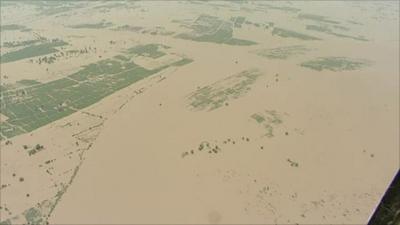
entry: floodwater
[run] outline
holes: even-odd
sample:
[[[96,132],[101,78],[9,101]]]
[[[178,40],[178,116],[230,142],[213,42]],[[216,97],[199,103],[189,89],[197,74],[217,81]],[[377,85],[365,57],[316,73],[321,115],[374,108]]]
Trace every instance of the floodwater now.
[[[307,2],[235,1],[84,1],[16,3],[2,0],[1,5],[1,157],[0,221],[12,224],[28,223],[49,224],[302,224],[366,224],[399,167],[399,3],[395,1],[370,2],[320,1]]]

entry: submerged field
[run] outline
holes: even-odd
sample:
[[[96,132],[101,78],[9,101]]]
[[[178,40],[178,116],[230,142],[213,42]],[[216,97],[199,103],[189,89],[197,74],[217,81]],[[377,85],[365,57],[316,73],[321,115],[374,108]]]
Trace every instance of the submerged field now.
[[[398,167],[399,105],[399,51],[398,2],[295,1],[16,1],[0,1],[0,195],[0,224],[286,224],[366,224]]]
[[[221,43],[231,45],[252,45],[257,44],[252,41],[233,38],[233,30],[232,26],[233,26],[232,22],[228,21],[223,21],[217,17],[206,15],[200,15],[193,24],[188,27],[193,30],[189,33],[184,33],[176,35],[177,38],[192,40],[200,42],[208,42]],[[235,26],[238,26],[239,21],[235,20]]]
[[[262,75],[259,71],[252,69],[254,70],[247,70],[231,76],[222,80],[216,82],[212,84],[201,88],[197,90],[188,97],[189,102],[191,107],[196,110],[213,110],[225,105],[229,105],[229,101],[237,98],[243,95],[250,90],[250,86],[256,81],[258,77]]]
[[[356,70],[369,65],[371,63],[365,60],[355,59],[351,59],[344,57],[322,57],[317,59],[308,61],[301,64],[301,66],[320,71],[324,70],[339,71],[352,70]]]

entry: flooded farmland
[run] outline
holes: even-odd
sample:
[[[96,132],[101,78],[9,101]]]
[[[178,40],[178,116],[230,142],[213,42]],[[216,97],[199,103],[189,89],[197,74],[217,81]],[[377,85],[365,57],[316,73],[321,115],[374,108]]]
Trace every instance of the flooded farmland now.
[[[399,1],[231,1],[21,1],[1,0],[0,8],[0,225],[30,224],[366,224],[399,167]]]

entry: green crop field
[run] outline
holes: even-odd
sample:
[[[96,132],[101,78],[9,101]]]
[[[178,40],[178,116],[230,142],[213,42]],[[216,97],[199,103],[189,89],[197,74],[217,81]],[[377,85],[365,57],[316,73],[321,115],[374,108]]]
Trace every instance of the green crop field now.
[[[41,41],[42,40],[35,39],[33,40],[22,41],[10,42],[4,42],[3,46],[6,47],[10,48],[24,46],[28,46],[32,45]]]
[[[275,27],[272,31],[272,35],[275,35],[286,38],[294,38],[302,40],[321,40],[321,39],[316,37],[304,34],[294,31],[281,28]]]
[[[263,57],[270,59],[286,59],[292,56],[298,55],[302,55],[303,54],[310,50],[309,48],[299,45],[295,45],[293,46],[287,46],[275,48],[267,49],[263,49],[252,51],[256,54]]]
[[[63,41],[57,40],[51,40],[53,41],[45,42],[35,45],[31,45],[18,50],[6,53],[0,57],[0,63],[6,63],[20,60],[33,57],[45,55],[59,51],[54,47],[58,47],[62,46],[67,45],[67,43]]]
[[[158,58],[165,55],[167,54],[159,50],[159,48],[169,48],[166,46],[155,44],[148,44],[146,45],[139,45],[134,47],[127,50],[128,53],[137,55],[150,57],[153,58]]]
[[[126,55],[120,55],[93,63],[86,66],[79,71],[64,78],[46,83],[40,83],[33,81],[26,80],[20,82],[27,87],[25,88],[2,87],[0,94],[1,106],[1,113],[9,118],[6,122],[1,123],[0,136],[9,138],[24,133],[29,132],[73,113],[79,110],[89,106],[109,95],[140,80],[171,66],[182,66],[193,61],[185,58],[181,60],[153,70],[148,70],[130,61],[131,58],[137,55],[146,55],[154,58],[166,53],[160,51],[161,45],[149,44],[151,45],[141,45],[130,49]]]
[[[301,14],[297,17],[301,19],[311,20],[317,22],[321,22],[333,24],[340,24],[340,22],[328,19],[324,16],[317,15],[311,14]]]
[[[25,26],[21,25],[14,24],[11,24],[7,25],[1,25],[0,27],[0,31],[15,30],[21,30],[26,28]]]
[[[360,59],[352,59],[344,57],[321,57],[314,60],[312,60],[301,63],[301,66],[309,68],[317,71],[328,70],[336,72],[350,70],[356,70],[369,65],[370,63],[369,61]]]
[[[333,31],[332,29],[325,25],[307,25],[306,28],[308,30],[325,33],[327,34],[337,36],[335,37],[347,38],[360,41],[368,41],[368,39],[367,39],[362,36],[355,36],[344,34],[338,33]],[[333,26],[336,28],[343,30],[348,30],[348,28],[340,26]]]
[[[189,28],[193,30],[189,33],[184,33],[176,35],[175,37],[183,39],[191,40],[199,42],[208,42],[221,44],[236,45],[253,45],[258,43],[249,40],[237,39],[233,37],[233,22],[227,22],[222,20],[217,17],[206,15],[200,15],[196,20]],[[242,19],[238,19],[244,21],[244,18]]]
[[[106,28],[114,25],[112,24],[114,23],[108,22],[102,21],[102,22],[90,24],[79,24],[70,26],[71,28],[80,29],[97,29]]]

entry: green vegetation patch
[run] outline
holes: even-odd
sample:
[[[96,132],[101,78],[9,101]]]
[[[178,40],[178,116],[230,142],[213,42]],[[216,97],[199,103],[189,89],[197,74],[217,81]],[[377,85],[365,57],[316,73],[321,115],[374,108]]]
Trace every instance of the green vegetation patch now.
[[[138,26],[122,25],[124,26],[119,26],[115,28],[114,28],[111,30],[118,31],[125,31],[138,32],[144,29],[144,27]]]
[[[273,137],[274,135],[273,130],[274,132],[274,127],[275,127],[283,122],[281,117],[282,117],[277,111],[273,110],[264,110],[263,112],[255,113],[250,116],[250,118],[254,120],[264,128],[266,132],[264,135],[268,137]]]
[[[65,12],[67,12],[76,8],[75,6],[59,6],[57,7],[45,7],[39,8],[40,12],[38,15],[44,15],[49,16]]]
[[[127,50],[127,52],[131,54],[149,57],[154,58],[158,58],[163,56],[167,54],[163,52],[158,49],[166,48],[166,46],[158,44],[148,44],[146,45],[139,45],[134,47]]]
[[[84,66],[81,70],[66,77],[46,83],[37,83],[33,81],[22,81],[27,87],[19,87],[1,86],[0,93],[1,114],[8,116],[8,121],[0,123],[0,137],[6,137],[8,138],[32,131],[38,128],[69,115],[79,110],[94,104],[109,95],[138,81],[158,72],[170,66],[181,66],[191,62],[191,59],[183,59],[177,62],[152,70],[148,70],[132,62],[130,59],[139,54],[147,54],[149,50],[154,51],[156,45],[151,44],[149,45],[141,45],[133,48],[125,54],[106,59]],[[155,55],[151,55],[154,57],[159,57],[158,48]],[[36,149],[29,154],[34,154],[40,149]]]
[[[224,105],[228,104],[228,100],[236,99],[242,96],[249,91],[252,84],[256,81],[258,77],[262,75],[260,71],[254,69],[252,70],[247,70],[218,81],[212,84],[199,89],[189,95],[188,99],[192,108],[198,110],[206,110],[210,111],[218,108]]]
[[[70,26],[70,28],[81,29],[97,29],[106,28],[114,25],[112,24],[114,23],[110,22],[102,21],[98,23],[91,23],[93,24],[87,23],[74,25]]]
[[[318,25],[307,25],[306,28],[308,30],[316,31],[321,32],[328,33],[326,32],[330,32],[332,31],[328,28],[330,27]]]
[[[171,64],[171,66],[182,66],[190,63],[194,61],[193,60],[188,58],[184,58],[180,60]]]
[[[293,46],[289,46],[274,48],[268,49],[264,49],[253,51],[255,53],[260,56],[265,57],[271,59],[286,59],[292,56],[296,55],[300,55],[305,53],[310,50],[310,49],[304,46],[299,45],[295,45]]]
[[[344,31],[348,31],[351,29],[349,28],[344,26],[338,25],[333,25],[334,28],[339,29]]]
[[[142,34],[159,35],[168,36],[173,34],[176,32],[166,30],[164,27],[160,26],[158,26],[151,28],[142,30],[141,32]]]
[[[352,20],[347,20],[348,23],[355,25],[364,25],[362,23]]]
[[[259,123],[261,123],[265,121],[265,118],[263,116],[256,113],[252,115],[251,114],[251,118],[252,118],[258,122]]]
[[[356,70],[364,67],[370,65],[370,62],[366,60],[360,59],[352,59],[344,57],[321,57],[314,60],[312,60],[301,63],[301,66],[309,68],[315,70],[319,71],[326,70],[334,71],[334,72],[350,70]]]
[[[10,224],[21,224],[23,220],[24,225],[25,224],[36,225],[43,225],[48,224],[48,220],[52,210],[55,206],[56,202],[55,197],[51,198],[52,199],[41,201],[43,202],[36,203],[34,207],[29,208],[22,212],[21,215],[16,216],[10,219]]]
[[[295,13],[301,11],[300,9],[292,7],[286,6],[277,6],[267,5],[269,9],[280,10],[282,11]]]
[[[61,13],[70,11],[74,9],[81,8],[87,4],[87,3],[76,1],[66,1],[56,0],[54,1],[19,1],[24,3],[22,4],[28,4],[34,6],[36,11],[37,11],[36,15],[39,16],[50,16],[55,15]]]
[[[112,3],[98,6],[93,7],[93,9],[102,9],[106,8],[104,9],[118,8],[125,7],[127,6],[127,2],[114,2],[116,3]]]
[[[311,14],[300,14],[298,17],[298,18],[303,19],[310,20],[318,22],[321,22],[333,24],[340,24],[340,22],[328,19],[324,16],[317,15]]]
[[[369,40],[362,36],[354,36],[342,34],[335,32],[332,29],[327,26],[321,25],[307,25],[306,28],[307,30],[311,30],[313,31],[325,33],[331,35],[332,35],[343,38],[347,38],[355,40],[363,41],[367,41]],[[341,29],[340,27],[339,29]]]
[[[16,61],[24,59],[38,56],[45,55],[59,51],[54,47],[56,47],[63,46],[68,44],[65,42],[60,40],[54,39],[54,40],[46,42],[41,43],[36,45],[32,45],[15,51],[9,52],[1,56],[0,63],[4,63]]]
[[[128,61],[131,59],[129,57],[122,55],[116,55],[118,56],[114,56],[114,60],[115,59],[122,61]]]
[[[342,34],[336,33],[329,33],[338,37],[347,38],[360,41],[369,41],[369,40],[362,36],[354,36]]]
[[[5,31],[20,30],[25,29],[26,27],[22,25],[12,24],[8,24],[10,25],[0,25],[0,31]]]
[[[184,33],[176,35],[175,37],[183,39],[196,41],[201,42],[209,42],[221,44],[236,45],[253,45],[258,43],[252,41],[233,38],[233,30],[232,26],[233,26],[232,22],[227,22],[220,19],[218,17],[206,15],[200,15],[193,24],[189,28],[193,30],[189,33]]]
[[[274,28],[272,31],[272,35],[277,35],[281,37],[288,38],[294,38],[302,40],[322,40],[319,38],[304,34],[294,31],[281,28],[275,27]]]
[[[11,48],[15,47],[26,46],[35,44],[39,42],[40,42],[42,41],[38,39],[34,39],[34,40],[21,41],[5,42],[3,44],[4,47]]]
[[[24,79],[22,80],[17,81],[18,84],[25,86],[31,86],[40,84],[42,83],[35,80],[28,79]]]
[[[33,207],[24,212],[24,214],[26,221],[30,224],[42,224],[44,223],[43,216],[41,213],[42,212],[38,209]]]

